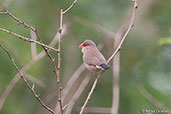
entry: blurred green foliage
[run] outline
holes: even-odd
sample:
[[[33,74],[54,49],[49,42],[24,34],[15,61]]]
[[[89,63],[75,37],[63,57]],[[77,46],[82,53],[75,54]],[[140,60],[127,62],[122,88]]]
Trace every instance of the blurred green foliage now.
[[[129,34],[123,46],[123,50],[121,52],[120,77],[120,97],[119,114],[140,114],[142,109],[160,109],[157,107],[143,96],[137,86],[137,85],[142,84],[147,91],[151,94],[161,103],[170,109],[171,109],[171,51],[170,38],[165,38],[171,35],[171,13],[170,0],[149,0],[147,1],[138,1],[138,9],[135,21],[135,25]],[[129,22],[131,13],[133,8],[133,3],[128,0],[79,0],[75,5],[64,17],[64,23],[68,26],[66,35],[63,36],[62,41],[62,48],[61,53],[62,57],[61,70],[60,74],[62,82],[62,86],[64,86],[69,78],[82,62],[82,55],[80,49],[77,47],[86,39],[90,39],[96,42],[96,44],[102,43],[105,47],[101,50],[107,59],[113,53],[113,40],[105,36],[103,32],[97,31],[93,24],[97,24],[109,31],[116,32],[119,27]],[[61,8],[65,9],[73,2],[70,0],[13,0],[8,7],[8,10],[21,20],[37,28],[40,34],[42,40],[46,45],[54,38],[59,26],[59,13]],[[21,80],[20,80],[9,95],[0,114],[45,114],[47,113],[33,97],[33,96]],[[52,69],[52,66],[48,57],[45,57],[32,66],[27,73],[28,74],[41,80],[47,84],[46,88],[42,88],[36,85],[36,90],[50,107],[54,108],[58,98],[54,97],[51,101],[46,101],[46,97],[50,94],[56,91],[56,79]],[[30,44],[6,33],[0,31],[0,44],[4,45],[10,52],[14,58],[20,69],[32,59],[31,53]],[[112,105],[112,69],[104,74],[98,84],[88,106],[111,107]],[[0,95],[1,95],[16,73],[16,71],[12,66],[8,57],[0,48]],[[15,21],[8,16],[4,15],[0,15],[0,27],[10,30],[27,37],[30,37],[30,31],[22,25],[18,25]],[[76,104],[73,110],[73,114],[77,114],[76,108],[82,105],[91,87],[93,80],[92,80]],[[39,46],[37,46],[37,52],[39,53],[43,49]],[[56,59],[57,64],[57,53],[51,52]],[[1,0],[0,5],[2,5],[5,0]],[[76,19],[77,17],[82,21],[80,22]],[[85,73],[84,73],[79,77],[84,77]],[[92,75],[94,77],[93,72]]]
[[[169,44],[171,43],[171,37],[166,37],[168,38],[163,38],[159,40],[159,43],[160,45]]]

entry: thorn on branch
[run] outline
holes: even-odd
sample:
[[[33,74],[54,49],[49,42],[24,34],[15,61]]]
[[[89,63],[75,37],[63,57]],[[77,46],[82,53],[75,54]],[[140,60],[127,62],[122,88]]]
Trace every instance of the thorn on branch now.
[[[34,90],[35,84],[33,82],[32,89],[33,90]]]
[[[67,108],[68,104],[66,104],[63,108],[62,110],[65,110]]]
[[[36,97],[39,98],[40,96],[40,94],[37,94]]]

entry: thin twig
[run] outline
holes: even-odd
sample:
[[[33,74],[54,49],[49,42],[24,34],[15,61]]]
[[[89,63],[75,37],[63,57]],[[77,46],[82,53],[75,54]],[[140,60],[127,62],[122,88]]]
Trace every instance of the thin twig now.
[[[78,68],[73,74],[67,83],[65,87],[62,92],[62,101],[64,101],[64,100],[69,93],[69,92],[71,89],[73,85],[76,81],[80,75],[85,69],[85,68],[84,64],[81,64]],[[54,113],[57,113],[59,109],[58,105],[59,107],[59,103],[56,103],[56,106],[54,111],[56,112]]]
[[[20,76],[24,82],[25,84],[32,93],[34,96],[39,102],[42,106],[44,108],[48,111],[53,114],[55,114],[53,110],[50,108],[41,100],[40,95],[38,95],[35,91],[33,87],[32,89],[32,86],[28,83],[26,79],[20,71],[16,64],[15,64],[14,60],[10,54],[4,47],[0,45],[1,48],[6,52],[10,59],[12,63],[12,64],[17,71]]]
[[[57,83],[58,87],[57,85],[58,91],[58,101],[60,105],[60,110],[61,114],[63,114],[63,108],[61,98],[61,94],[62,88],[60,83],[60,79],[59,72],[60,68],[59,64],[60,64],[58,60],[58,64],[58,69],[57,69],[55,64],[55,60],[45,47],[43,47],[43,48],[50,59],[53,66],[53,69],[56,75],[57,81]],[[37,30],[35,32],[37,36],[37,37],[41,43],[41,40]],[[58,59],[60,58],[59,52],[60,53],[60,49],[58,46],[59,53],[58,51]],[[60,34],[59,37],[59,43],[62,35],[62,33],[58,33]],[[59,47],[60,42],[58,45]],[[62,27],[62,24],[61,25]],[[62,31],[62,28],[61,29]]]
[[[122,39],[117,48],[112,55],[107,61],[107,64],[111,61],[116,54],[120,51],[121,47],[127,36],[133,26],[134,21],[135,17],[135,15],[137,7],[137,0],[134,0],[134,9],[132,15],[130,24],[127,30]],[[86,99],[86,100],[83,105],[79,114],[83,114],[83,112],[85,108],[88,103],[88,102],[90,99],[94,91],[98,81],[99,81],[100,77],[102,76],[103,72],[100,72],[98,76],[96,78],[90,91]]]
[[[0,15],[6,15],[8,13],[6,12],[0,12]]]
[[[69,11],[76,3],[78,0],[75,0],[64,12],[63,10],[63,15]]]
[[[37,30],[33,27],[24,22],[20,20],[6,9],[5,11],[7,12],[3,12],[6,14],[10,16],[11,17],[20,24],[24,25],[25,27],[29,28],[33,31],[35,31]]]
[[[60,73],[61,59],[60,52],[61,54],[60,50],[61,52],[61,39],[62,31],[63,17],[63,11],[61,8],[60,15],[60,26],[58,31],[59,35],[58,48],[58,52],[59,50],[58,55],[58,63],[56,75],[58,87],[58,101],[60,105],[58,106],[60,106],[60,110],[61,114],[63,114],[63,107],[61,99],[61,92],[62,88],[60,82]]]
[[[0,28],[0,31],[7,32],[7,33],[17,37],[22,40],[32,43],[35,43],[39,45],[43,46],[56,52],[58,52],[58,50],[54,48],[42,43],[32,39],[25,37],[11,31],[7,30],[3,28]]]

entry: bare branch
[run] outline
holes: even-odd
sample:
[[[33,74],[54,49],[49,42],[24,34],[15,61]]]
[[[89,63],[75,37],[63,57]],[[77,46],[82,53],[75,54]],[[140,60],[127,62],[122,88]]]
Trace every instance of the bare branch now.
[[[65,86],[65,87],[62,92],[62,102],[66,97],[68,93],[69,95],[69,92],[71,89],[73,85],[80,75],[85,69],[85,68],[84,64],[81,64],[78,68],[73,74]],[[54,112],[55,111],[56,114],[58,111],[59,105],[57,102]]]
[[[58,87],[58,100],[60,103],[61,110],[61,114],[63,113],[62,109],[61,94],[61,88],[62,88],[60,84],[60,79],[58,78],[60,78],[57,70],[56,69],[55,60],[54,59],[45,47],[45,46],[42,45],[43,48],[47,54],[50,59],[53,66],[54,71],[56,75]],[[27,24],[20,20],[7,10],[6,9],[6,14],[7,14],[20,24],[22,24],[26,27],[30,29],[30,30],[34,32],[41,44],[43,42],[41,40],[38,32],[37,29],[36,29],[33,27]],[[62,10],[61,13],[61,17],[64,16],[62,14]],[[62,22],[60,25],[62,26]],[[62,28],[61,26],[61,30],[62,32]],[[61,18],[61,21],[60,22],[63,20]],[[60,35],[61,37],[61,32]],[[60,64],[59,62],[58,65]],[[58,49],[60,49],[59,47]],[[60,37],[59,38],[60,40]],[[59,53],[58,54],[59,56]],[[60,69],[60,66],[59,67]]]
[[[59,48],[58,55],[58,67],[56,71],[56,67],[55,62],[52,56],[50,55],[45,47],[46,47],[46,45],[42,45],[43,47],[43,48],[47,54],[51,61],[53,65],[54,71],[56,74],[57,81],[58,87],[58,100],[60,104],[61,114],[63,113],[62,107],[61,96],[61,90],[62,88],[60,84],[60,75],[59,77],[60,69],[60,60],[61,62],[60,53],[60,49],[61,45],[60,47],[61,42],[62,28],[63,15],[73,7],[73,6],[76,2],[75,0],[72,5],[64,12],[63,12],[61,8],[60,19],[60,27],[58,31],[59,35],[59,39],[58,50]],[[39,35],[37,30],[33,27],[27,24],[20,20],[12,14],[7,10],[5,11],[7,12],[1,12],[0,14],[6,14],[13,18],[15,20],[20,24],[22,24],[26,27],[30,29],[34,32],[35,32],[36,35],[40,42],[41,44],[42,42]],[[36,41],[30,39],[17,34],[4,29],[0,29],[1,30],[3,31],[11,34],[18,37],[23,40],[28,41],[31,43],[33,42],[40,43]]]
[[[33,31],[35,31],[37,30],[33,27],[24,22],[20,20],[11,13],[6,9],[5,13],[4,11],[3,13],[10,16],[12,18],[20,24],[25,25],[23,26],[29,28]]]
[[[0,15],[7,15],[7,12],[0,12]]]
[[[20,35],[11,31],[1,28],[0,27],[0,31],[7,32],[7,33],[17,37],[22,40],[32,43],[35,43],[39,45],[43,46],[56,52],[58,52],[58,50],[54,48],[40,42],[34,40]]]
[[[0,110],[1,110],[6,99],[10,93],[11,91],[15,86],[18,81],[19,81],[20,77],[18,73],[17,73],[12,80],[7,86],[5,90],[2,94],[0,98]],[[33,65],[40,60],[46,55],[44,52],[45,51],[42,51],[38,54],[24,66],[21,70],[21,71],[23,74],[28,71],[31,67]],[[49,46],[54,47],[56,45],[57,41],[59,38],[58,31],[55,36],[51,42],[50,41]],[[62,34],[63,36],[66,32],[67,27],[66,26],[63,30]]]
[[[0,45],[1,48],[6,52],[10,59],[12,63],[12,64],[17,71],[20,76],[24,82],[25,84],[32,93],[34,96],[39,102],[42,106],[44,108],[48,111],[53,114],[55,114],[53,110],[50,108],[41,100],[40,95],[39,95],[35,92],[34,87],[33,89],[31,85],[30,87],[30,85],[27,81],[23,75],[20,71],[16,64],[15,64],[14,60],[10,54],[4,47]]]
[[[60,15],[60,26],[58,31],[59,35],[58,48],[58,52],[59,50],[58,55],[58,61],[57,72],[55,68],[55,71],[57,80],[58,88],[58,101],[60,105],[58,106],[60,106],[60,110],[61,114],[63,114],[63,107],[61,99],[61,92],[62,88],[60,82],[60,73],[61,59],[60,52],[61,54],[60,50],[61,52],[61,45],[62,31],[63,17],[63,11],[61,8]]]
[[[63,15],[69,11],[76,3],[78,0],[75,0],[64,12],[63,10]]]
[[[137,7],[137,0],[134,0],[134,9],[132,15],[130,24],[128,29],[124,35],[122,39],[117,48],[112,55],[107,61],[107,64],[111,61],[116,54],[120,51],[122,45],[128,34],[133,26],[135,15]],[[100,73],[96,78],[90,91],[86,99],[86,100],[83,105],[79,114],[83,114],[85,108],[88,103],[88,102],[90,99],[92,95],[99,80],[103,73],[104,72],[100,72]]]

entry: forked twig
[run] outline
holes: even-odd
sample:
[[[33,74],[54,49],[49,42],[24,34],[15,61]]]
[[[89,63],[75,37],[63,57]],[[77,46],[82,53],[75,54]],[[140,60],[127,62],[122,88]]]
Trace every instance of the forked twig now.
[[[126,32],[123,37],[118,46],[112,55],[107,61],[107,64],[111,61],[116,54],[120,51],[121,47],[123,44],[123,43],[125,40],[132,27],[133,27],[135,16],[136,11],[137,7],[137,0],[134,0],[134,8],[132,14],[131,21],[129,26]],[[83,105],[81,109],[79,114],[83,114],[85,108],[88,103],[88,102],[90,99],[92,95],[99,80],[103,73],[104,72],[100,72],[100,73],[96,78],[90,91],[86,99],[86,100]]]
[[[62,92],[61,94],[62,88],[60,82],[60,73],[61,59],[61,39],[62,33],[63,27],[62,29],[63,25],[62,27],[63,23],[63,17],[74,5],[78,0],[75,0],[67,10],[63,11],[63,9],[60,10],[60,22],[58,31],[59,35],[58,44],[58,60],[57,73],[55,70],[57,80],[58,88],[58,98],[60,109],[61,114],[63,114],[63,111],[62,98],[61,99],[62,95],[61,97]]]
[[[0,98],[0,110],[1,110],[3,106],[6,99],[10,93],[11,91],[19,80],[20,78],[19,74],[17,73],[11,81],[7,86],[5,90],[2,94]],[[45,55],[44,51],[42,51],[33,58],[23,67],[22,67],[20,71],[24,74],[30,69],[32,65],[33,65],[44,57]],[[59,38],[59,37],[58,33],[59,35],[58,31],[55,36],[51,42],[50,41],[49,46],[54,47],[56,44]],[[63,29],[62,35],[67,32],[66,31],[67,28],[66,27],[64,28]]]
[[[21,24],[25,26],[23,27],[26,27],[30,29],[31,31],[35,32],[36,36],[39,37],[40,42],[37,41],[23,36],[8,30],[4,29],[5,28],[0,28],[0,30],[6,32],[19,38],[22,40],[32,43],[36,43],[37,44],[45,47],[54,51],[58,52],[58,50],[53,48],[54,47],[51,47],[42,43],[41,39],[40,41],[40,36],[38,34],[37,29],[36,29],[30,25],[26,23],[23,21],[22,21],[15,16],[6,9],[5,12],[0,12],[0,15],[8,15],[12,18],[17,22],[19,23],[17,24]]]
[[[2,94],[0,98],[0,110],[1,110],[6,99],[10,93],[11,91],[19,80],[20,78],[18,74],[16,74],[12,80],[7,86],[5,90]],[[21,70],[22,73],[26,73],[31,67],[33,65],[44,57],[45,55],[44,51],[42,51],[38,54],[27,63]],[[49,44],[51,47],[54,47],[57,42],[58,38],[58,33],[56,33],[55,37],[53,39]],[[66,27],[63,32],[64,34],[66,30]]]
[[[32,93],[34,96],[39,102],[42,106],[44,108],[48,111],[53,114],[55,114],[53,110],[50,108],[41,100],[40,95],[37,94],[34,89],[34,86],[32,86],[28,83],[26,79],[20,71],[16,64],[15,63],[13,58],[7,50],[1,45],[0,44],[0,48],[1,48],[6,52],[10,59],[12,63],[12,64],[17,71],[20,76],[24,82],[25,84]]]
[[[64,12],[63,10],[63,15],[69,11],[76,3],[78,0],[75,0]]]
[[[61,92],[62,88],[60,84],[60,73],[61,59],[60,52],[61,54],[60,50],[61,52],[61,39],[62,31],[63,17],[63,11],[61,8],[60,15],[60,26],[58,31],[59,35],[58,44],[58,52],[59,50],[58,55],[58,62],[57,71],[55,71],[57,80],[58,88],[58,100],[60,108],[60,110],[61,114],[63,114],[63,107],[61,97]]]
[[[56,75],[58,87],[58,100],[60,103],[61,110],[61,114],[63,113],[62,107],[61,96],[61,88],[62,88],[60,84],[59,69],[58,71],[55,64],[55,60],[52,56],[48,51],[46,48],[46,46],[42,45],[42,47],[46,53],[49,58],[50,58],[53,68],[54,71]],[[32,31],[34,32],[40,43],[42,43],[41,39],[40,38],[40,34],[39,36],[38,30],[31,26],[20,20],[7,10],[5,10],[7,11],[2,13],[5,14],[6,14],[10,16],[11,17],[20,24],[21,24],[28,28]],[[61,34],[62,36],[61,32],[57,31],[59,32],[59,41],[61,38]],[[59,50],[58,53],[58,58],[60,58],[59,54]],[[20,34],[20,37],[18,34],[19,38],[21,38],[19,37],[23,38]],[[61,24],[60,24],[61,26],[63,25]],[[60,66],[57,67],[60,68]],[[63,16],[62,14],[61,17]],[[33,39],[28,39],[31,40]],[[57,48],[60,49],[59,47]],[[59,66],[59,61],[58,64]],[[16,33],[15,35],[17,35]],[[59,46],[61,45],[57,45]]]

